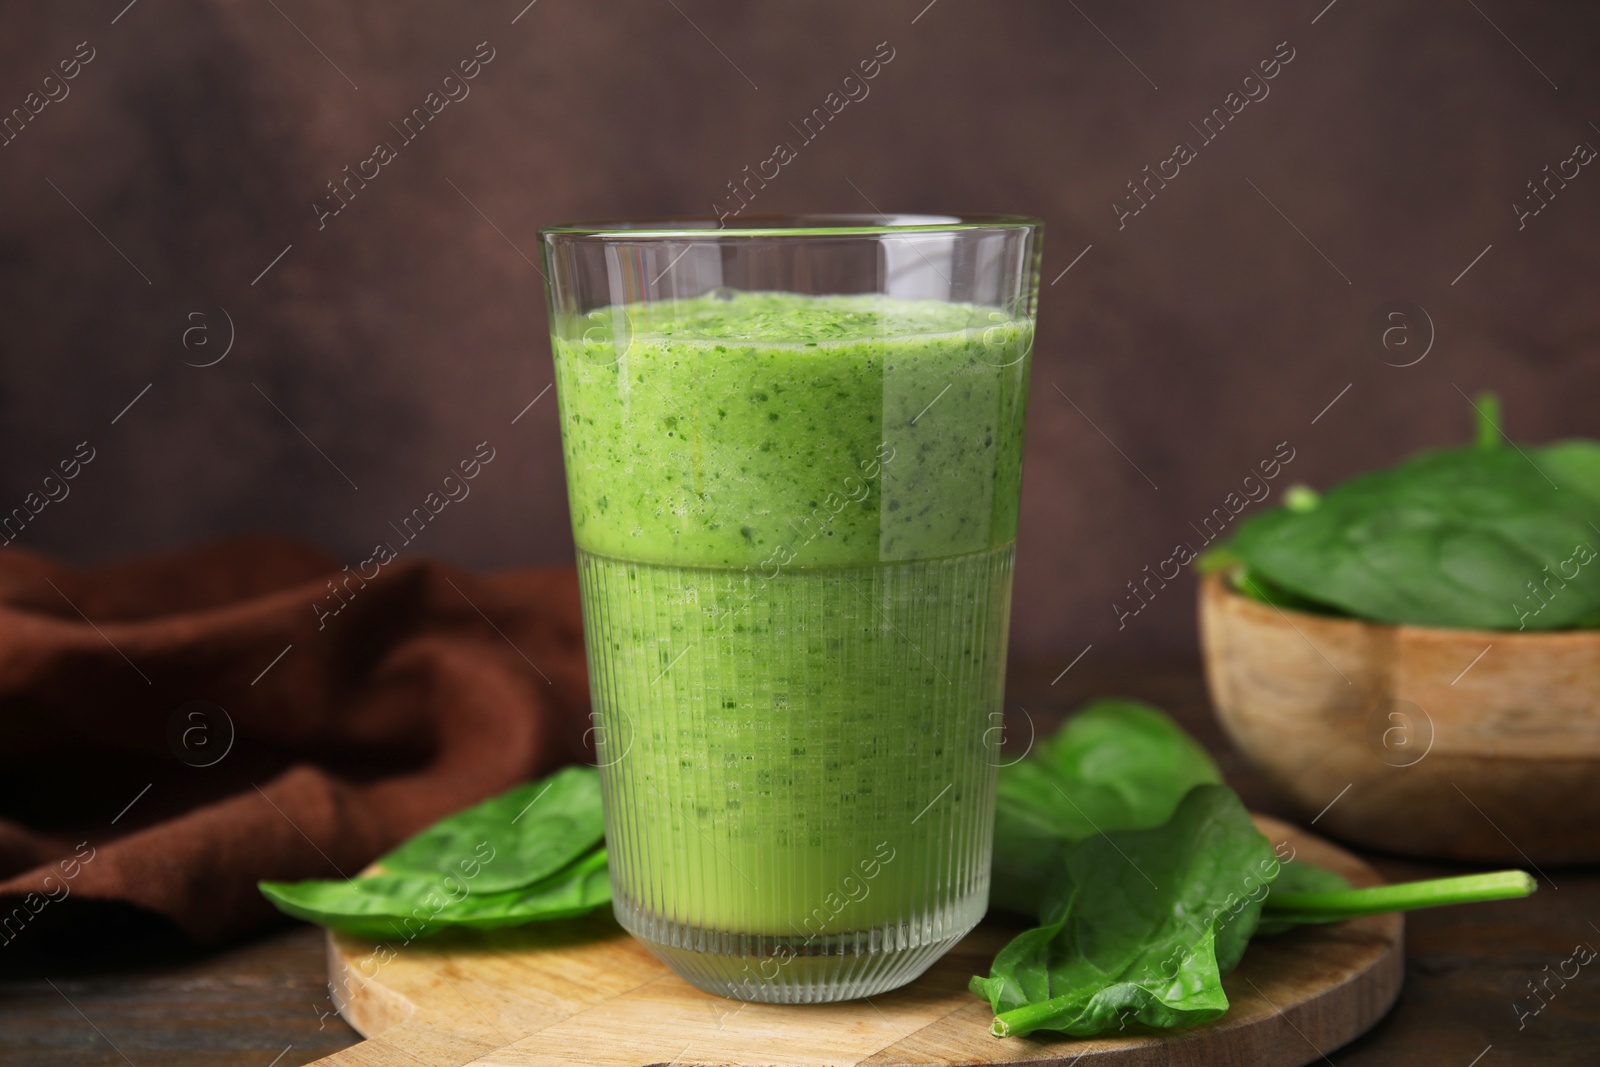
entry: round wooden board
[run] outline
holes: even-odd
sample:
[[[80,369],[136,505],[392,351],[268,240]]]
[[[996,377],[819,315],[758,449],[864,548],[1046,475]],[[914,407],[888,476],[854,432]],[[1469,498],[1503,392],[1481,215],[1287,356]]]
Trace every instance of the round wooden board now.
[[[1120,1067],[1221,1065],[1295,1067],[1320,1059],[1370,1028],[1393,1005],[1403,978],[1402,917],[1390,914],[1253,941],[1240,965],[1224,982],[1231,1008],[1214,1024],[1171,1036],[1080,1041],[1058,1037],[997,1039],[989,1035],[990,1010],[965,989],[970,975],[986,972],[995,952],[1022,927],[986,921],[911,986],[863,1001],[807,1006],[744,1004],[703,993],[678,978],[603,913],[573,922],[386,945],[338,934],[329,936],[330,985],[342,1015],[368,1040],[317,1063],[327,1065],[425,1064],[429,1067],[641,1067],[645,1065],[863,1065],[1027,1064]],[[1275,845],[1286,840],[1297,856],[1339,871],[1360,886],[1381,880],[1365,863],[1308,832],[1260,815],[1256,822]]]

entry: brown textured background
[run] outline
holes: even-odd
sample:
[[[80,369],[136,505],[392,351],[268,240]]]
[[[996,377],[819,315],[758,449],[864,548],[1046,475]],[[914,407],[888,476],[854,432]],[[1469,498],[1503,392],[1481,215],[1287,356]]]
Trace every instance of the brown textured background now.
[[[1229,0],[1217,5],[927,1],[750,5],[708,0],[545,1],[488,3],[126,2],[61,5],[38,2],[0,5],[0,111],[8,112],[84,39],[96,57],[0,154],[0,506],[7,513],[85,439],[97,456],[17,542],[84,562],[171,547],[218,534],[261,530],[309,537],[354,564],[485,438],[501,457],[416,545],[476,568],[557,562],[571,555],[553,398],[511,422],[551,379],[534,231],[540,224],[580,217],[710,212],[726,181],[757,162],[884,40],[895,53],[880,75],[761,194],[752,211],[1006,211],[1047,221],[1041,321],[1030,418],[1014,629],[1015,653],[1064,665],[1087,645],[1110,657],[1182,650],[1192,643],[1192,589],[1184,579],[1119,631],[1111,603],[1146,563],[1156,564],[1281,441],[1296,451],[1273,496],[1293,478],[1325,483],[1469,431],[1460,390],[1499,389],[1514,433],[1528,439],[1597,432],[1600,335],[1595,306],[1600,175],[1587,168],[1520,232],[1510,204],[1581,140],[1599,145],[1594,6],[1468,2],[1374,4]],[[310,205],[483,40],[496,54],[471,87],[321,232]],[[1284,40],[1296,58],[1152,204],[1119,231],[1110,204]],[[1424,307],[1438,336],[1426,359],[1409,368],[1429,329],[1413,308],[1410,348],[1384,350],[1382,316],[1400,300]],[[227,359],[202,369],[227,340],[224,307],[238,331]]]

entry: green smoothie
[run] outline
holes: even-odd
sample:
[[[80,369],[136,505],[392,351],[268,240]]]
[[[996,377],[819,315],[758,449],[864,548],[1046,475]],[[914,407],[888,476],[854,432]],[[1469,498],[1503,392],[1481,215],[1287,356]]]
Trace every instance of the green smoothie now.
[[[677,967],[731,982],[785,982],[818,955],[930,960],[981,918],[987,899],[996,724],[1001,702],[1032,325],[987,307],[883,297],[719,292],[688,300],[604,308],[556,325],[554,348],[571,511],[579,559],[618,918]]]

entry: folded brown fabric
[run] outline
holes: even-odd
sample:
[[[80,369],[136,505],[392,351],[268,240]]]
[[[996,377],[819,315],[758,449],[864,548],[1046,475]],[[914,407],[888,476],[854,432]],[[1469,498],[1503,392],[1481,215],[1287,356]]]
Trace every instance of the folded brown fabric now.
[[[588,698],[576,580],[572,569],[475,576],[437,561],[376,558],[345,568],[321,552],[281,541],[237,540],[165,557],[94,569],[72,569],[11,547],[0,550],[0,946],[38,934],[87,901],[121,902],[163,917],[198,942],[211,944],[259,926],[275,914],[254,887],[257,880],[351,876],[382,852],[444,815],[585,754]]]

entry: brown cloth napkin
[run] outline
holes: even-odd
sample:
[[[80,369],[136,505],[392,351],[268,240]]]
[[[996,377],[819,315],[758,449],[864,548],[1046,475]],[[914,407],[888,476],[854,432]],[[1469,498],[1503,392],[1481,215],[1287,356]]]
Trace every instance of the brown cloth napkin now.
[[[199,943],[215,943],[258,926],[276,914],[254,888],[257,880],[350,876],[400,840],[447,814],[585,754],[588,698],[576,580],[572,569],[476,576],[437,561],[397,559],[345,568],[321,552],[282,541],[238,540],[162,557],[93,569],[72,569],[11,547],[0,550],[0,947],[50,930],[87,902],[120,902],[163,917]]]

